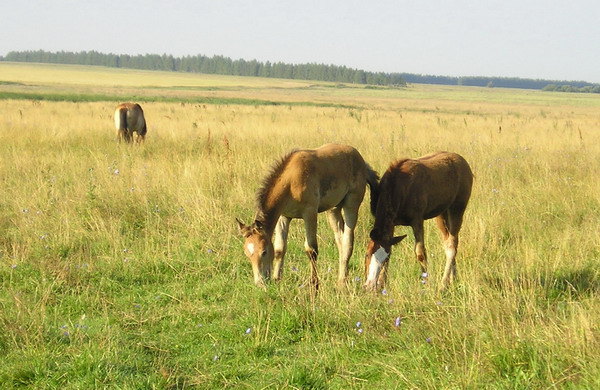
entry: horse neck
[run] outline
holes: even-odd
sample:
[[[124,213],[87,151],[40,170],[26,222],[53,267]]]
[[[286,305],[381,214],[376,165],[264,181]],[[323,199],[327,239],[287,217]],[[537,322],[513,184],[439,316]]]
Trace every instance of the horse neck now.
[[[377,230],[382,239],[392,239],[394,232],[396,213],[403,207],[406,197],[405,191],[406,187],[402,186],[398,187],[396,181],[399,179],[387,174],[382,179],[379,186],[379,192],[378,199],[375,211],[375,218],[373,230]]]
[[[260,205],[255,219],[261,222],[270,238],[272,236],[279,218],[281,215],[281,209],[286,197],[285,191],[278,191],[278,193],[269,193],[264,202],[265,203]]]

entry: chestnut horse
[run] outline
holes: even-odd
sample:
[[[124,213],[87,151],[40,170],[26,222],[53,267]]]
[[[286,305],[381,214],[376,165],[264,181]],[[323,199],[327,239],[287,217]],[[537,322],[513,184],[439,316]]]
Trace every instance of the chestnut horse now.
[[[257,195],[258,210],[253,223],[248,227],[237,218],[240,232],[245,239],[244,250],[252,265],[255,285],[264,286],[264,282],[272,273],[275,280],[279,280],[283,273],[283,262],[287,247],[288,229],[292,218],[300,218],[304,221],[306,236],[304,247],[311,264],[311,284],[317,290],[318,282],[316,261],[318,252],[317,239],[317,214],[328,210],[328,220],[334,232],[339,255],[338,284],[344,284],[348,274],[348,263],[353,251],[354,233],[360,205],[363,200],[367,183],[372,192],[377,188],[378,176],[364,160],[360,153],[349,145],[327,144],[313,150],[296,150],[291,152],[275,165],[265,179]]]
[[[403,159],[393,162],[382,177],[377,192],[379,199],[372,201],[372,212],[375,217],[374,226],[371,232],[365,260],[365,288],[376,289],[379,283],[380,287],[386,282],[387,268],[392,247],[407,236],[394,236],[394,227],[399,225],[411,227],[415,238],[415,250],[417,259],[420,263],[422,275],[427,276],[427,259],[424,241],[424,220],[435,217],[445,249],[446,263],[442,281],[441,290],[447,287],[456,276],[456,257],[458,242],[458,234],[461,228],[464,212],[470,197],[473,179],[473,175],[469,165],[464,158],[457,154],[446,152],[437,152],[415,159]]]
[[[143,111],[140,105],[136,103],[123,103],[116,107],[114,118],[117,131],[117,136],[120,143],[123,140],[128,143],[132,142],[134,131],[137,135],[136,142],[139,143],[144,141],[147,129]]]

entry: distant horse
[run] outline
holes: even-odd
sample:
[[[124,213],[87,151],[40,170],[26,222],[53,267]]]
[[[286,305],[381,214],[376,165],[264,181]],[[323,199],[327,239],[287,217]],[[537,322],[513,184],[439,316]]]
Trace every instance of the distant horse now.
[[[140,105],[136,103],[123,103],[116,107],[114,118],[115,120],[115,126],[117,130],[117,136],[120,143],[123,140],[128,143],[132,142],[134,131],[137,135],[136,142],[139,143],[144,141],[147,129],[143,111]]]
[[[373,193],[377,189],[378,176],[364,160],[358,151],[351,146],[334,144],[327,144],[313,150],[296,150],[291,152],[275,165],[265,179],[257,195],[258,210],[253,223],[248,227],[237,218],[240,232],[245,239],[244,252],[251,262],[256,286],[262,286],[272,273],[275,280],[279,280],[283,273],[283,262],[287,247],[288,228],[292,218],[303,218],[306,232],[305,249],[311,264],[311,284],[318,290],[318,281],[316,261],[318,252],[317,239],[317,214],[328,210],[328,221],[334,232],[339,255],[338,283],[344,285],[348,274],[348,263],[353,251],[354,233],[360,205],[363,200],[367,183]],[[273,233],[275,237],[272,243]]]
[[[462,225],[463,215],[471,194],[473,175],[468,163],[458,154],[446,152],[438,152],[415,159],[402,159],[392,163],[383,176],[376,192],[379,196],[377,200],[372,200],[372,212],[375,217],[374,226],[371,232],[365,260],[365,288],[376,289],[379,283],[380,287],[386,282],[387,268],[392,246],[398,243],[407,236],[394,236],[394,227],[399,225],[411,227],[415,238],[415,250],[417,259],[421,266],[422,276],[427,277],[427,259],[424,241],[424,220],[435,217],[442,237],[446,255],[446,265],[442,280],[441,290],[445,289],[456,276],[456,265],[455,260],[458,243],[458,234]]]

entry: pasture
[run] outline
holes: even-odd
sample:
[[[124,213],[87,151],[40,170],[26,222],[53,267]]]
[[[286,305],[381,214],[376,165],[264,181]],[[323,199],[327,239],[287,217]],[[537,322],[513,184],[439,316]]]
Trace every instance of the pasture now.
[[[0,388],[238,388],[577,389],[600,388],[600,96],[501,89],[415,85],[402,89],[355,87],[351,85],[65,66],[0,63],[0,372]],[[433,221],[424,223],[430,275],[423,281],[413,250],[414,240],[411,234],[392,251],[387,289],[378,293],[364,292],[364,256],[373,219],[368,210],[368,189],[359,216],[347,290],[336,289],[337,247],[324,215],[320,216],[318,230],[320,292],[313,300],[308,285],[310,266],[303,248],[304,230],[300,221],[292,221],[283,281],[256,288],[235,219],[250,221],[255,213],[255,193],[270,166],[292,148],[313,148],[329,141],[353,145],[380,175],[396,157],[415,157],[441,149],[464,155],[475,175],[472,197],[464,217],[457,257],[458,280],[442,295],[437,292],[446,258]],[[113,116],[117,103],[135,99],[142,105],[149,128],[144,146],[117,144]],[[407,234],[411,230],[397,227],[396,234]]]

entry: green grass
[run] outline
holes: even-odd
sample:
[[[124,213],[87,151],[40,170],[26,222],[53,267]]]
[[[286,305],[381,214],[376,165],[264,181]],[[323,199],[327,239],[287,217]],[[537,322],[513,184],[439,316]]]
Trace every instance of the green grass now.
[[[161,84],[163,74],[113,74],[163,88],[168,97],[142,101],[150,129],[144,147],[117,145],[111,118],[119,88],[99,85],[51,85],[41,80],[52,70],[42,67],[44,74],[34,79],[31,68],[15,69],[11,81],[28,85],[5,85],[9,92],[27,94],[32,84],[43,86],[43,94],[89,94],[91,100],[2,100],[0,112],[0,388],[72,389],[91,388],[237,388],[590,389],[600,387],[599,326],[600,264],[599,199],[600,124],[594,95],[575,105],[509,102],[529,100],[526,91],[488,90],[493,99],[481,98],[478,90],[458,87],[428,95],[428,87],[394,91],[358,90],[351,88],[286,88],[285,100],[272,81],[251,80],[249,84],[269,83],[260,98],[269,101],[311,101],[316,105],[180,104],[191,92],[175,77],[172,90]],[[337,254],[325,218],[319,220],[321,290],[314,300],[307,286],[309,267],[303,251],[303,229],[299,220],[292,223],[283,281],[262,290],[254,286],[234,217],[249,221],[254,214],[254,195],[261,178],[276,159],[293,147],[313,147],[331,141],[353,144],[381,174],[392,159],[442,149],[457,151],[466,157],[475,172],[473,197],[466,214],[458,256],[459,281],[443,296],[436,292],[443,266],[443,252],[433,223],[426,224],[426,242],[431,266],[429,281],[422,285],[412,249],[412,235],[393,251],[387,294],[368,294],[361,289],[362,260],[372,219],[362,207],[347,291],[336,289]],[[246,87],[231,91],[198,91],[218,94],[215,99],[248,99]],[[59,68],[75,78],[98,70]],[[340,102],[360,108],[320,106],[335,102],[341,92]],[[200,77],[186,79],[190,85],[204,85],[210,81]],[[214,83],[222,86],[241,82],[224,78]],[[373,93],[387,94],[384,100],[374,100]]]

